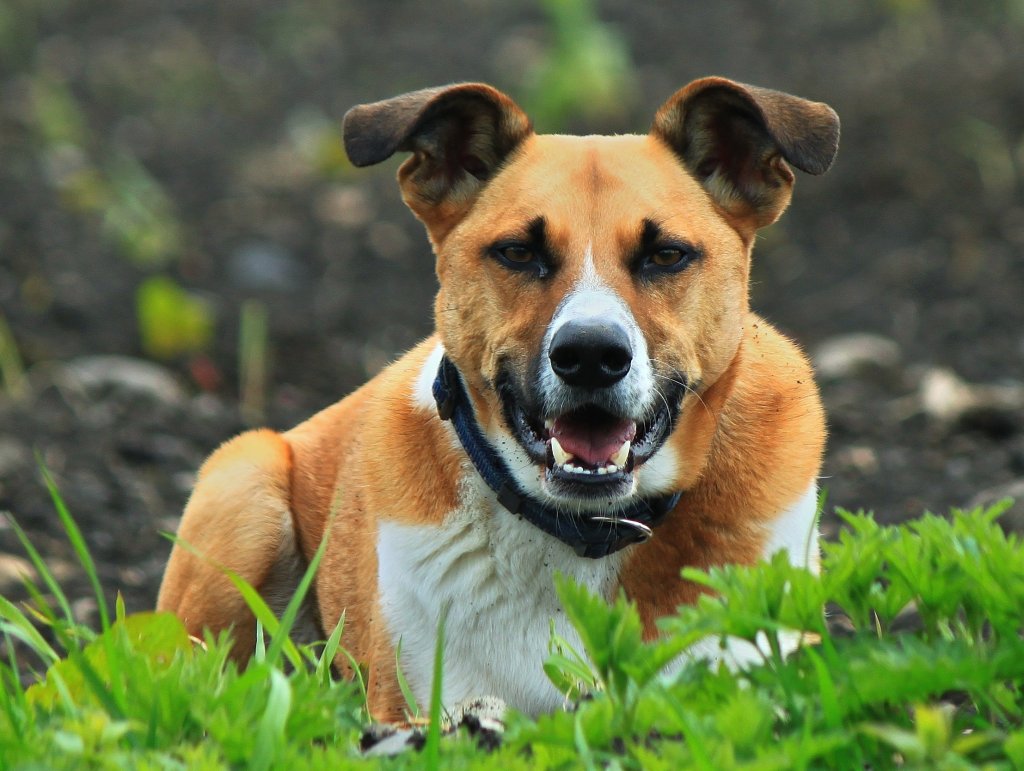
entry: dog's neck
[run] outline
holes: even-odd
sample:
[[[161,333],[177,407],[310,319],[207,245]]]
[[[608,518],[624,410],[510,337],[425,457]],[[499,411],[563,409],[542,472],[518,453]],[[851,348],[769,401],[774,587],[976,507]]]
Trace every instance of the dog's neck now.
[[[544,505],[521,490],[503,460],[485,438],[478,424],[459,371],[446,355],[441,358],[433,388],[439,418],[451,421],[462,446],[485,483],[496,493],[498,501],[503,507],[570,546],[579,556],[594,559],[604,557],[628,546],[648,540],[656,527],[678,503],[681,493],[641,499],[622,510],[603,516],[592,514],[572,514]]]

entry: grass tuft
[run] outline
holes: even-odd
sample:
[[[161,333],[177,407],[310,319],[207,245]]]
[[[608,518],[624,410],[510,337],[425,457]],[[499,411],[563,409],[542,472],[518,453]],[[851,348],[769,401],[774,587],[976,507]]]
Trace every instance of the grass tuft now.
[[[427,735],[421,754],[393,760],[396,766],[435,769],[452,767],[549,768],[584,767],[725,769],[1024,767],[1024,549],[1018,536],[1003,533],[997,519],[1008,503],[988,508],[922,518],[896,527],[879,525],[869,514],[842,512],[846,527],[836,541],[824,545],[821,576],[793,567],[784,556],[752,567],[730,566],[684,573],[710,592],[661,622],[662,638],[645,641],[637,609],[622,596],[611,605],[564,578],[556,586],[574,633],[553,638],[544,670],[573,709],[534,718],[511,713],[504,744],[489,756],[464,732],[442,738],[445,618],[439,619]],[[231,663],[229,635],[193,642],[176,616],[162,613],[127,614],[119,596],[111,620],[87,546],[48,473],[43,473],[59,516],[96,595],[100,629],[90,629],[74,618],[68,598],[23,530],[9,518],[37,573],[25,583],[31,600],[20,606],[0,596],[0,756],[8,768],[334,768],[381,762],[360,757],[358,739],[368,717],[365,672],[342,648],[343,617],[326,642],[300,646],[288,638],[325,546],[312,559],[295,597],[278,620],[252,586],[232,577],[258,619],[259,652],[243,671]],[[684,651],[695,642],[729,638],[760,646],[760,660],[741,671],[690,659]],[[338,655],[349,662],[355,681],[334,679],[332,663]],[[821,641],[787,654],[785,640],[813,633]],[[824,607],[848,620],[841,632],[822,615]],[[406,684],[411,716],[418,709]]]

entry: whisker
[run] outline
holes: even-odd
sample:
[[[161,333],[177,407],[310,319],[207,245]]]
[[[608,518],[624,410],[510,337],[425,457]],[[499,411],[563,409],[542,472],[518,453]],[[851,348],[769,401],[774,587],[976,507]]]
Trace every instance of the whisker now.
[[[699,393],[688,384],[685,380],[681,381],[669,376],[661,374],[655,371],[654,377],[677,385],[696,397],[708,414],[713,417],[713,413],[710,408]],[[651,357],[650,361],[655,364],[659,364],[667,367],[665,362],[655,358]],[[666,399],[662,396],[663,401]]]

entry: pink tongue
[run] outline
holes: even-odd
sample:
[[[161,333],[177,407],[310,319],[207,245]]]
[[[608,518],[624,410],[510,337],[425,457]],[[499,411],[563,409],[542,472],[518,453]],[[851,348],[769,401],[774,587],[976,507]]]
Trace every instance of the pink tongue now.
[[[636,433],[637,427],[635,422],[627,420],[604,422],[597,426],[564,417],[556,418],[550,430],[552,437],[556,437],[564,450],[590,466],[598,467],[607,464],[612,456],[627,440],[632,441]]]

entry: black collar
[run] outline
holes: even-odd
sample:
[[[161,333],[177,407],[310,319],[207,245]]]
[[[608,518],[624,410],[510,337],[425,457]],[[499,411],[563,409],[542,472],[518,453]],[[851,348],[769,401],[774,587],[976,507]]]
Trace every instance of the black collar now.
[[[548,507],[529,496],[520,489],[503,460],[484,437],[474,415],[473,408],[456,367],[445,354],[441,360],[432,390],[441,420],[451,420],[462,445],[479,474],[495,493],[502,506],[573,548],[579,556],[589,558],[604,557],[630,545],[645,541],[653,535],[653,530],[678,503],[681,493],[639,500],[626,509],[608,516],[573,514]]]

